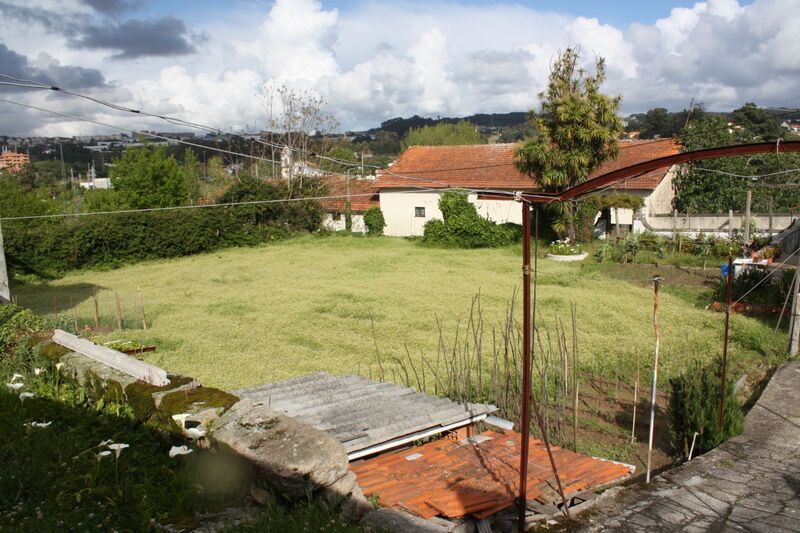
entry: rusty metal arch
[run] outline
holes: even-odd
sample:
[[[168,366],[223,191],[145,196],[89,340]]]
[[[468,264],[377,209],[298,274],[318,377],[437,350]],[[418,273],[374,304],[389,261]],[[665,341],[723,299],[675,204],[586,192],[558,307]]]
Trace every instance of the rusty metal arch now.
[[[524,198],[532,202],[540,203],[554,201],[563,201],[573,199],[624,179],[636,177],[650,171],[682,163],[732,156],[767,153],[800,152],[800,141],[780,141],[776,142],[760,143],[727,146],[686,152],[650,160],[612,171],[596,177],[560,193],[548,194],[523,194]]]

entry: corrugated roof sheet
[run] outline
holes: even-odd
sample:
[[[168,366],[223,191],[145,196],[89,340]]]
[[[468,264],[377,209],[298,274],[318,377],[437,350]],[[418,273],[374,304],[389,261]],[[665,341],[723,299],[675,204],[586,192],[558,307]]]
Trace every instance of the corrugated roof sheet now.
[[[540,187],[535,179],[518,171],[514,163],[515,143],[499,144],[447,146],[413,146],[408,148],[389,169],[390,173],[382,173],[375,182],[375,187],[379,189],[406,188],[428,188],[461,187],[478,189],[491,188],[518,190],[534,190]],[[621,141],[618,157],[601,165],[590,177],[591,178],[644,161],[678,153],[679,145],[673,138],[663,140]],[[666,173],[667,168],[657,170],[615,186],[624,189],[654,189]]]
[[[455,402],[417,392],[412,389],[391,384],[377,382],[358,376],[335,376],[325,373],[316,373],[271,384],[235,391],[236,396],[269,402],[271,407],[295,419],[327,432],[342,443],[351,457],[380,445],[390,445],[399,439],[422,432],[438,432],[455,425],[463,425],[474,419],[483,417],[498,409],[492,405]]]
[[[359,486],[367,497],[378,494],[381,506],[400,508],[424,518],[440,515],[453,518],[471,515],[482,518],[512,506],[518,494],[521,435],[515,432],[486,432],[476,437],[462,440],[442,439],[411,448],[351,463],[351,469],[356,475]],[[552,447],[554,456],[567,499],[581,492],[607,486],[629,477],[636,467],[575,453],[558,447]],[[528,468],[527,492],[529,500],[536,500],[544,504],[560,503],[546,450],[541,441],[531,438]]]

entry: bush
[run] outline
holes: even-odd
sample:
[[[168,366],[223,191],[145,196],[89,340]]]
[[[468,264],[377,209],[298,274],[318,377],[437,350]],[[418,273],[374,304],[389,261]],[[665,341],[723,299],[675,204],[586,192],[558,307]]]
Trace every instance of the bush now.
[[[505,224],[499,225],[480,216],[473,204],[469,202],[467,192],[458,190],[444,192],[440,197],[439,205],[444,221],[432,220],[425,224],[422,242],[428,245],[447,247],[475,248],[504,246],[515,242],[520,236],[519,226],[512,224]]]
[[[371,207],[364,213],[364,222],[367,227],[369,235],[382,235],[386,224],[384,216],[381,209],[378,207]]]
[[[668,407],[668,418],[670,437],[673,445],[678,454],[684,457],[688,456],[694,433],[698,433],[694,451],[695,455],[711,450],[726,440],[742,432],[744,420],[742,410],[735,397],[733,382],[730,378],[726,382],[724,405],[723,427],[719,427],[718,413],[719,407],[719,394],[721,375],[721,359],[717,359],[714,363],[705,366],[697,360],[684,374],[670,379],[671,395]]]
[[[111,267],[130,262],[152,259],[171,258],[206,252],[230,246],[254,245],[297,232],[316,232],[321,226],[322,210],[319,202],[310,200],[269,204],[88,216],[74,219],[35,221],[8,221],[3,226],[7,258],[11,268],[17,272],[32,273],[45,278],[58,276],[66,271],[88,267]],[[244,179],[228,190],[220,199],[221,203],[282,199],[290,197],[285,182],[267,182]],[[317,185],[310,179],[301,190],[295,187],[296,196],[317,196]]]
[[[731,284],[732,302],[741,299],[743,303],[762,305],[783,305],[791,285],[785,281],[786,275],[781,278],[770,279],[770,272],[753,268],[745,268],[743,272],[733,279]],[[727,294],[726,279],[722,278],[716,282],[712,298],[716,301],[724,304],[727,300]]]

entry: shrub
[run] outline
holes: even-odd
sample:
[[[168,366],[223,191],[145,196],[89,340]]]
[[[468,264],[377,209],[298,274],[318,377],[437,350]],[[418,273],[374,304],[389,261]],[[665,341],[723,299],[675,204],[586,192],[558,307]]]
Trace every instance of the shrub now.
[[[743,303],[763,305],[782,305],[790,289],[788,284],[781,278],[770,279],[770,272],[753,268],[746,268],[739,275],[732,280],[731,290],[733,302],[742,299]],[[727,299],[726,279],[722,278],[716,282],[713,294],[714,301],[725,303]]]
[[[710,365],[704,365],[697,361],[683,374],[670,379],[671,395],[668,407],[668,418],[670,438],[677,453],[684,457],[688,456],[694,433],[698,433],[694,451],[697,455],[711,450],[726,440],[742,432],[744,419],[741,408],[735,397],[733,382],[729,377],[725,390],[723,423],[720,428],[718,418],[721,371],[721,358]]]
[[[33,273],[43,277],[54,277],[74,268],[116,266],[128,262],[185,256],[231,246],[255,245],[265,241],[286,236],[294,232],[313,232],[321,227],[322,211],[319,201],[304,201],[153,212],[108,214],[53,221],[10,221],[3,224],[7,258],[11,268],[18,272]],[[284,182],[266,182],[243,178],[220,198],[220,203],[282,199],[291,197]],[[316,196],[319,191],[312,179],[301,188],[295,187],[295,196]]]
[[[378,207],[371,207],[364,213],[364,222],[367,227],[369,235],[382,235],[386,224],[384,216],[381,209]]]
[[[498,225],[480,216],[473,204],[469,202],[467,192],[453,189],[442,194],[439,201],[439,207],[443,216],[443,221],[433,220],[426,223],[422,240],[425,244],[435,246],[469,248],[496,247],[510,244],[516,240],[520,234],[518,226],[511,224]]]

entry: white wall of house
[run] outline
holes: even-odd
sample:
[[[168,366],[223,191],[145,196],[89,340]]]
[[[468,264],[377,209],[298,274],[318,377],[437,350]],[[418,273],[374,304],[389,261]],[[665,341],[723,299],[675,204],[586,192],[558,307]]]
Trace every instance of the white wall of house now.
[[[492,200],[478,199],[476,193],[469,195],[469,201],[475,205],[477,210],[480,215],[496,223],[504,223],[509,222],[521,225],[522,221],[521,207],[519,203],[512,200]]]
[[[419,192],[407,190],[382,190],[380,194],[380,207],[384,215],[386,223],[384,234],[390,236],[421,236],[424,231],[424,225],[431,219],[442,219],[443,217],[438,205],[440,193],[430,192]],[[497,223],[504,223],[509,222],[521,224],[521,209],[519,204],[513,201],[478,199],[477,194],[470,194],[467,199],[475,205],[477,210],[480,215]]]
[[[662,180],[656,188],[645,197],[644,212],[649,216],[672,213],[673,207],[674,192],[673,187],[673,179],[678,169],[678,165],[673,165],[667,172]]]
[[[323,228],[333,231],[344,231],[346,227],[345,215],[342,213],[326,213],[323,218],[322,224]],[[366,233],[367,229],[364,221],[364,217],[362,213],[353,213],[351,231],[355,233]]]
[[[438,206],[440,194],[435,192],[415,192],[404,190],[382,190],[380,194],[380,207],[383,213],[386,224],[384,234],[390,236],[421,236],[426,222],[432,219],[442,219],[442,214]],[[422,214],[417,208],[424,210],[424,216],[417,216]]]

